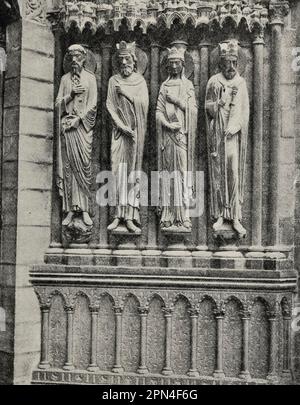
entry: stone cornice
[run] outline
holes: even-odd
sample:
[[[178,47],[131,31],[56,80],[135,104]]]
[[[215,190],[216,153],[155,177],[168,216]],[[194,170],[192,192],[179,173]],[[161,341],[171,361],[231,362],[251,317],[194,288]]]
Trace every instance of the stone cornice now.
[[[206,25],[207,26],[218,26],[221,28],[229,22],[237,28],[241,24],[246,25],[249,31],[252,31],[258,27],[265,28],[268,23],[274,21],[274,18],[283,18],[289,10],[289,2],[280,0],[243,1],[237,0],[216,1],[188,0],[159,1],[145,0],[117,0],[113,1],[99,0],[95,0],[92,2],[72,0],[74,1],[66,1],[65,5],[59,12],[61,20],[67,32],[73,24],[82,32],[87,25],[94,34],[99,29],[103,29],[107,32],[118,31],[124,20],[129,30],[133,30],[138,26],[146,33],[148,28],[162,25],[169,29],[176,20],[183,25],[188,22],[195,27]]]

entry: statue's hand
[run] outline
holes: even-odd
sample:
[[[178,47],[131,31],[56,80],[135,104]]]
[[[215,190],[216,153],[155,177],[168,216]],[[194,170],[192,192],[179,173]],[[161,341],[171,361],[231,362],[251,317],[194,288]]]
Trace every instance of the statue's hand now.
[[[71,119],[70,118],[69,125],[69,129],[73,129],[71,128],[77,129],[80,123],[80,117],[76,117]]]
[[[218,104],[220,107],[224,107],[226,103],[222,98],[220,100],[219,98]]]
[[[127,127],[124,127],[120,128],[123,133],[127,136],[129,136],[133,141],[134,139],[134,132],[131,128]]]
[[[217,152],[212,152],[211,155],[212,158],[217,158],[218,156]]]
[[[75,96],[76,95],[81,94],[85,92],[85,88],[81,85],[76,85],[74,86],[73,87],[71,93],[71,97],[74,98]]]
[[[181,124],[178,122],[172,122],[174,123],[169,123],[168,126],[168,128],[174,132],[179,131],[181,128]]]
[[[238,92],[238,88],[236,86],[232,86],[232,97],[236,96],[237,92]]]

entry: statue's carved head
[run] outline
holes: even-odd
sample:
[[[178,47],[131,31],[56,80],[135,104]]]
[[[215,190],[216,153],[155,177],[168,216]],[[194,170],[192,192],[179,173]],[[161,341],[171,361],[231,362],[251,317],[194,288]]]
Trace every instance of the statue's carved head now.
[[[219,44],[220,67],[220,69],[224,76],[227,80],[230,80],[234,78],[237,72],[238,58],[238,41],[232,39],[231,41],[225,42]]]
[[[171,77],[175,77],[181,74],[183,70],[185,61],[185,50],[181,48],[173,47],[169,49],[168,50],[168,65],[169,73]]]
[[[129,77],[135,70],[136,72],[136,64],[137,60],[135,52],[135,42],[131,43],[126,43],[125,41],[121,41],[117,46],[117,57],[119,69],[120,74],[124,77]]]
[[[83,46],[76,44],[75,45],[71,45],[68,49],[68,55],[70,59],[72,72],[75,74],[79,74],[82,70],[84,66],[86,59],[86,51]]]

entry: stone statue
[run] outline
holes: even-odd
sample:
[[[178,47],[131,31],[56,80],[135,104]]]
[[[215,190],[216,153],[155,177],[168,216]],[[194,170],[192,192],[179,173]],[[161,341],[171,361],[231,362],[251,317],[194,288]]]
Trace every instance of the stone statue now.
[[[139,173],[142,168],[143,153],[145,136],[147,128],[147,118],[149,103],[148,91],[145,79],[141,74],[137,72],[137,59],[135,49],[135,43],[127,43],[123,40],[117,47],[117,63],[119,72],[110,78],[108,86],[107,108],[112,120],[113,124],[111,148],[111,162],[112,172],[117,180],[116,201],[116,208],[113,222],[108,226],[108,230],[112,231],[124,224],[129,232],[136,233],[140,233],[140,207],[139,184]],[[136,172],[135,183],[129,190],[128,177],[132,172]]]
[[[57,163],[59,192],[63,200],[63,212],[67,214],[62,223],[63,227],[70,227],[74,220],[79,218],[81,223],[81,228],[90,227],[93,225],[90,215],[90,188],[92,176],[91,169],[91,158],[92,150],[93,130],[96,121],[97,105],[97,87],[95,75],[85,69],[86,51],[81,45],[73,45],[68,48],[68,54],[71,64],[71,71],[67,73],[62,77],[56,103],[59,119],[58,161]]]
[[[246,82],[237,72],[238,52],[238,44],[235,39],[228,42],[219,44],[220,68],[221,72],[211,77],[207,85],[205,108],[206,110],[208,149],[209,155],[210,190],[211,217],[215,222],[213,226],[215,233],[222,231],[229,223],[240,238],[245,236],[246,231],[240,222],[242,218],[241,208],[243,201],[243,193],[249,114],[249,100]]]
[[[194,147],[197,124],[197,108],[193,83],[187,79],[184,72],[185,50],[182,48],[172,47],[168,52],[168,62],[169,76],[162,84],[160,90],[157,105],[156,114],[159,156],[158,157],[159,170],[161,174],[160,199],[160,205],[161,213],[160,224],[162,231],[173,232],[191,232],[191,221],[189,213],[190,204],[193,196],[193,183],[192,179],[194,156]],[[170,181],[170,176],[174,178]]]

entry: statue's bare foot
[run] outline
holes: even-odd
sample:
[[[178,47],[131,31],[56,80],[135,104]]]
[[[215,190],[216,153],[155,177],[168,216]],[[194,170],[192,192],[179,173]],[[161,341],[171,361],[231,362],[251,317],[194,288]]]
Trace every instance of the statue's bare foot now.
[[[70,211],[62,222],[62,226],[68,226],[71,222],[74,216],[74,212]]]
[[[86,224],[84,225],[91,226],[93,225],[92,219],[91,219],[89,214],[87,213],[89,212],[83,212],[83,222]]]
[[[191,229],[192,227],[192,225],[190,221],[184,221],[183,224],[184,227],[188,229]]]
[[[234,230],[238,233],[240,237],[244,237],[246,235],[246,231],[244,227],[242,225],[239,220],[234,220],[233,222],[233,226]]]
[[[219,217],[217,221],[213,224],[213,229],[215,232],[220,230],[223,225],[224,221],[223,217]]]
[[[115,218],[111,224],[107,227],[107,230],[111,231],[117,228],[120,223],[120,219],[119,218]]]
[[[140,229],[136,226],[134,224],[132,220],[127,220],[126,222],[126,226],[129,231],[133,233],[136,233],[140,231]]]

